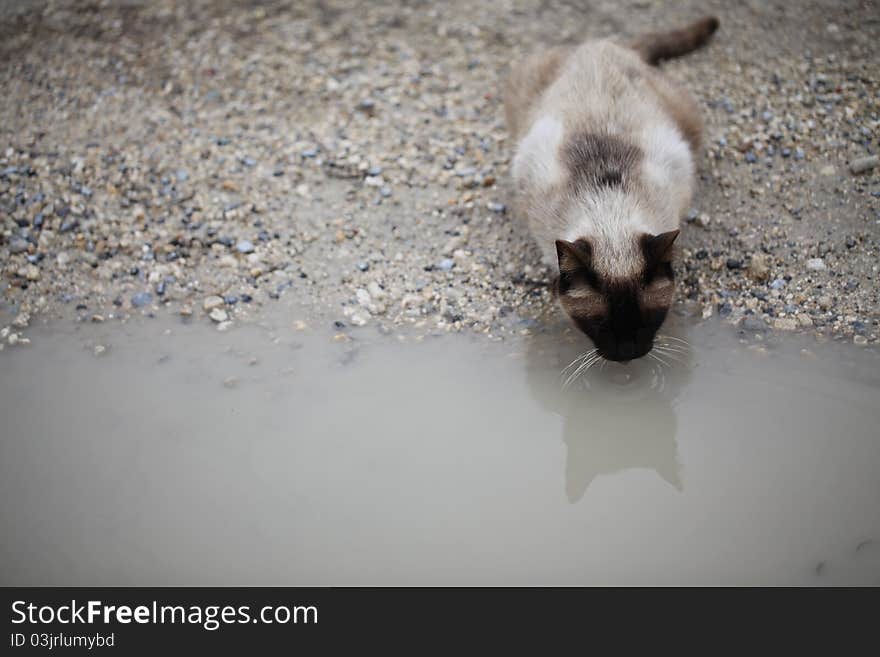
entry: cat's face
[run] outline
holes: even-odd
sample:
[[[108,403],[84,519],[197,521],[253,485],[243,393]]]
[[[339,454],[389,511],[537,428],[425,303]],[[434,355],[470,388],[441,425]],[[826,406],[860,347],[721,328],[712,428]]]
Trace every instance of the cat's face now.
[[[591,338],[603,358],[615,361],[629,361],[646,355],[652,348],[656,334],[665,319],[673,299],[674,283],[671,262],[673,243],[678,234],[677,230],[655,236],[645,235],[636,237],[641,258],[632,275],[624,278],[606,276],[600,268],[594,266],[593,244],[587,239],[579,239],[573,242],[560,240],[556,242],[560,273],[556,286],[557,295],[562,306],[577,326]]]

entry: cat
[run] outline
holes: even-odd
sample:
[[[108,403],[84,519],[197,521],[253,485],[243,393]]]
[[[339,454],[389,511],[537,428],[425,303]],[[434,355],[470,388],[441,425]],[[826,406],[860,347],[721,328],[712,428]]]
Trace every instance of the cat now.
[[[680,220],[689,206],[695,188],[695,161],[701,146],[702,124],[696,100],[656,68],[661,60],[684,55],[704,45],[720,25],[715,17],[706,17],[679,30],[644,35],[626,44],[605,40],[590,40],[577,47],[555,47],[535,54],[512,66],[504,94],[507,125],[517,145],[512,165],[518,215],[524,216],[548,266],[559,271],[553,288],[563,310],[594,343],[600,356],[613,361],[629,361],[648,354],[672,303],[674,289],[672,259]]]

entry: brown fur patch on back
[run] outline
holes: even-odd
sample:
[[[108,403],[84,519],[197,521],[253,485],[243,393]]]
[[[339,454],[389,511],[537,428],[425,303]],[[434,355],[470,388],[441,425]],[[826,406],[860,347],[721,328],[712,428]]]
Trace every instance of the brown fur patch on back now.
[[[604,187],[628,187],[635,181],[637,168],[643,157],[642,149],[616,136],[588,133],[573,135],[563,146],[563,160],[570,175],[570,181],[573,187],[578,190],[585,188],[596,189]]]

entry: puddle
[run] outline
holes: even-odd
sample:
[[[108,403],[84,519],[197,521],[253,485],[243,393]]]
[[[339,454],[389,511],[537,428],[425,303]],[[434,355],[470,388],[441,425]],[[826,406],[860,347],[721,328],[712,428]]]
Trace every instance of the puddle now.
[[[158,319],[125,325],[61,325],[28,331],[34,344],[0,353],[0,506],[2,585],[667,584],[880,584],[880,359],[874,351],[791,338],[762,352],[743,346],[727,328],[711,325],[675,331],[693,345],[686,364],[597,367],[563,391],[558,373],[579,351],[555,333],[498,343],[452,335],[415,341],[373,335],[343,344],[304,332],[247,326],[222,335],[208,327]]]

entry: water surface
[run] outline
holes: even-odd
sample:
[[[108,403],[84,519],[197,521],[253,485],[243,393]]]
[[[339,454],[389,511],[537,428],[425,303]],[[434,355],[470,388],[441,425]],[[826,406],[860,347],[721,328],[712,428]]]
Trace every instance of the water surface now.
[[[324,331],[296,331],[283,321],[221,334],[206,326],[157,319],[123,325],[57,325],[32,331],[33,345],[0,353],[0,501],[2,584],[134,585],[529,584],[880,584],[880,359],[870,350],[793,338],[774,344],[743,345],[732,330],[711,324],[675,331],[693,345],[685,364],[594,367],[586,377],[563,391],[558,373],[584,346],[566,341],[556,329],[499,343],[460,336],[430,337],[420,341],[364,330],[350,342],[335,342]]]

